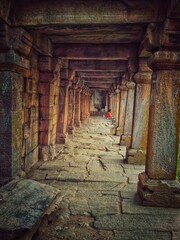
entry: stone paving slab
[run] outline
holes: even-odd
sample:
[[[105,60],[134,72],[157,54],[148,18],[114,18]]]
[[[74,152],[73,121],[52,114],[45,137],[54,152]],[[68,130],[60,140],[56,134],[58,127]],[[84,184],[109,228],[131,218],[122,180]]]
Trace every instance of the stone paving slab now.
[[[107,216],[97,217],[94,223],[95,228],[107,230],[129,231],[159,231],[179,231],[180,227],[180,219],[178,215],[173,216],[165,215],[167,216],[147,215],[143,215],[139,214],[135,215],[130,215],[122,214],[118,216]]]
[[[36,240],[54,240],[65,239],[69,240],[73,239],[80,240],[142,240],[179,240],[180,224],[180,218],[179,209],[150,208],[142,206],[136,197],[138,174],[144,171],[144,166],[140,165],[127,164],[124,160],[126,153],[126,146],[119,146],[119,137],[110,135],[110,128],[105,119],[94,117],[84,124],[82,128],[77,128],[74,135],[68,135],[68,141],[61,150],[61,154],[57,157],[55,161],[41,163],[38,167],[30,176],[48,184],[60,190],[60,201],[57,218],[39,232],[39,236]]]
[[[125,185],[124,183],[114,182],[78,182],[77,185],[78,183],[78,187],[80,190],[95,191],[112,191],[110,190],[118,191],[122,189],[123,187],[123,190]]]
[[[171,240],[171,233],[169,232],[165,232],[147,231],[115,231],[115,235],[113,239],[116,240],[154,240]]]
[[[132,194],[131,192],[131,197],[129,194],[129,199],[123,199],[122,204],[122,213],[127,214],[140,214],[147,215],[145,214],[152,215],[158,215],[156,216],[163,215],[179,215],[180,217],[180,209],[167,208],[165,211],[164,208],[156,207],[148,207],[142,206],[139,196],[138,197],[137,193]],[[121,192],[121,194],[123,198],[123,194]]]

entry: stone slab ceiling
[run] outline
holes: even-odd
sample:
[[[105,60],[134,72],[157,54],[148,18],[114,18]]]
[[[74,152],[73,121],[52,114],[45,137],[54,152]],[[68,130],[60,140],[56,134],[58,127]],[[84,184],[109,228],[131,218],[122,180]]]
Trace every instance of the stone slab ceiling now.
[[[74,70],[81,77],[80,72],[88,72],[88,79],[92,79],[92,86],[89,80],[85,81],[90,87],[99,87],[109,89],[109,79],[111,79],[111,84],[115,83],[117,77],[106,77],[107,72],[119,74],[119,81],[128,68],[127,60],[138,56],[139,47],[144,37],[148,24],[153,22],[160,23],[165,20],[167,11],[167,0],[153,0],[149,1],[145,0],[85,0],[56,0],[52,1],[48,0],[39,1],[35,0],[25,0],[9,1],[1,0],[0,18],[7,22],[10,25],[14,27],[23,27],[35,38],[33,43],[37,43],[40,35],[43,41],[46,39],[51,42],[52,54],[55,57],[61,57],[69,59],[69,68]],[[95,80],[94,76],[98,71],[105,72],[105,76],[101,75],[105,82]]]

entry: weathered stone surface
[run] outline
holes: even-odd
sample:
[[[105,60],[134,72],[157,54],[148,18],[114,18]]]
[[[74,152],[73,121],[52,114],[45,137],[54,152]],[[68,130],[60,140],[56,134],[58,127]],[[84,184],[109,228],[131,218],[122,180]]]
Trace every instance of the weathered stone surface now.
[[[176,121],[178,121],[176,114],[178,106],[178,94],[174,94],[178,87],[179,72],[175,70],[179,67],[179,53],[170,52],[166,51],[160,51],[155,53],[151,59],[150,64],[153,70],[156,69],[156,74],[154,74],[154,83],[152,86],[151,96],[149,126],[149,132],[147,154],[147,158],[146,171],[149,177],[153,179],[158,179],[175,180],[176,176],[176,170],[177,152],[178,143],[177,136]],[[165,141],[166,138],[169,141]]]
[[[140,173],[139,176],[138,188],[138,192],[142,200],[143,205],[152,206],[166,207],[179,208],[180,206],[180,183],[176,180],[155,180],[148,178],[148,176],[144,173]]]
[[[115,235],[114,240],[146,240],[144,239],[149,240],[155,239],[158,240],[171,240],[171,233],[169,232],[163,231],[165,232],[148,231],[115,231]]]
[[[130,164],[144,165],[145,164],[146,156],[146,152],[145,150],[133,149],[129,149],[128,151],[128,155],[127,162]]]
[[[137,231],[135,230],[144,231],[171,231],[173,230],[178,231],[180,226],[180,221],[177,214],[176,216],[159,216],[139,215],[129,215],[111,216],[107,216],[97,217],[94,226],[99,229],[109,230],[126,231]]]
[[[50,214],[48,208],[50,204],[54,201],[59,193],[59,190],[47,185],[41,184],[32,180],[19,180],[17,181],[13,181],[8,184],[4,186],[0,189],[0,194],[2,195],[3,199],[0,205],[0,236],[5,240],[15,239],[19,239],[24,236],[24,240],[27,233],[30,236],[32,236],[33,232],[37,229],[39,222],[45,214]],[[30,237],[26,239],[31,239]]]

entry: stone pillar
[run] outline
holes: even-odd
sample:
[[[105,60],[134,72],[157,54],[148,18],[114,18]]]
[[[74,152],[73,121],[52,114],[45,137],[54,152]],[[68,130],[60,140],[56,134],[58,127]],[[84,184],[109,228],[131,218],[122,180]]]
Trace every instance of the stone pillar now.
[[[79,85],[76,91],[75,102],[75,127],[80,127],[81,125],[81,95],[82,87],[79,87]]]
[[[120,88],[119,90],[120,86],[117,86],[119,87],[115,90],[116,94],[116,117],[115,122],[116,124],[115,128],[116,126],[116,135],[118,135],[118,131],[117,130],[119,126],[119,122],[120,112]]]
[[[159,51],[154,53],[150,59],[149,66],[154,70],[152,81],[150,108],[149,119],[149,127],[147,149],[147,156],[145,172],[140,174],[139,173],[138,192],[142,200],[143,205],[166,207],[180,207],[180,184],[176,179],[176,174],[177,160],[179,129],[177,129],[177,123],[179,122],[178,115],[179,101],[178,103],[179,94],[178,90],[180,79],[180,73],[179,69],[180,63],[180,52]]]
[[[20,28],[15,28],[11,29],[5,24],[0,24],[0,39],[1,43],[0,50],[0,140],[0,181],[3,180],[2,184],[19,173],[19,171],[24,170],[24,163],[22,158],[23,154],[23,101],[24,81],[24,77],[29,77],[30,65],[27,59],[32,47],[32,39],[28,33],[24,30]]]
[[[59,115],[58,124],[57,135],[56,142],[57,144],[66,143],[68,134],[67,124],[68,118],[68,109],[69,91],[69,87],[70,87],[72,83],[71,80],[67,79],[61,79],[60,91],[59,106]]]
[[[109,92],[109,109],[107,110],[111,109],[111,113],[112,115],[112,111],[113,101],[113,93],[111,92]]]
[[[146,157],[147,139],[148,130],[149,110],[150,101],[151,79],[152,74],[151,70],[146,66],[147,64],[147,60],[145,59],[140,59],[139,68],[140,73],[139,71],[136,75],[135,73],[134,79],[136,83],[135,109],[134,114],[133,128],[131,145],[131,149],[128,150],[128,157],[127,159],[128,163],[133,164],[145,164]]]
[[[39,120],[39,158],[44,161],[54,159],[56,152],[55,147],[56,149],[56,136],[58,117],[58,113],[59,109],[58,109],[60,78],[60,69],[64,64],[62,59],[53,59],[48,56],[40,56],[38,61],[39,65],[39,103],[40,107],[39,112],[40,113]]]
[[[86,90],[86,87],[84,86],[81,93],[81,122],[85,121],[86,117],[85,108],[86,110],[86,98],[85,94]]]
[[[75,125],[75,120],[76,104],[76,94],[78,86],[79,80],[76,80],[76,82],[74,82],[70,88],[69,93],[69,101],[68,118],[68,132],[69,134],[73,134],[74,133]]]
[[[123,80],[121,85],[120,88],[120,104],[119,119],[118,126],[116,130],[116,135],[121,136],[124,132],[125,118],[126,110],[127,98],[127,94],[128,88],[126,86],[126,81]]]
[[[124,132],[122,136],[121,134],[121,139],[120,143],[121,145],[129,147],[131,143],[132,128],[133,120],[134,103],[135,87],[135,83],[131,81],[130,81],[126,83],[126,85],[128,89],[127,99],[126,108],[126,112],[124,126]]]

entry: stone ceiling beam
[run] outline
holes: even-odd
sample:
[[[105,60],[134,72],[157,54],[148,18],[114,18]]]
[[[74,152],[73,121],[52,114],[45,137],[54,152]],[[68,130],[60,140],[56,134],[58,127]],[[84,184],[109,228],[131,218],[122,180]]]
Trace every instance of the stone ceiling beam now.
[[[57,57],[65,57],[71,59],[92,59],[97,60],[95,59],[108,60],[126,60],[130,57],[134,57],[137,56],[137,51],[138,49],[137,44],[124,44],[120,43],[122,44],[56,44],[54,47],[54,56]]]
[[[78,72],[79,76],[82,78],[99,78],[97,79],[106,78],[120,78],[122,74],[117,72],[107,72],[101,71],[103,72],[90,71],[92,72]]]
[[[80,79],[86,82],[102,83],[115,83],[115,82],[119,80],[116,78],[108,79],[104,79],[100,78],[102,79],[92,78],[82,78]]]
[[[125,72],[127,69],[127,61],[117,60],[119,61],[111,60],[105,60],[107,61],[99,60],[78,60],[69,60],[69,69],[73,69],[77,71],[93,70],[106,71],[110,71]]]
[[[149,1],[145,0],[128,1],[129,9],[120,1],[114,0],[110,1],[98,0],[87,0],[85,1],[81,0],[77,0],[71,1],[65,0],[57,1],[59,0],[54,0],[52,5],[52,1],[44,0],[43,2],[35,0],[28,0],[24,1],[20,0],[16,0],[13,5],[12,20],[13,25],[18,26],[26,26],[47,25],[84,24],[113,24],[136,23],[160,22],[164,20],[166,11],[164,9],[166,1],[164,0],[153,0]]]

